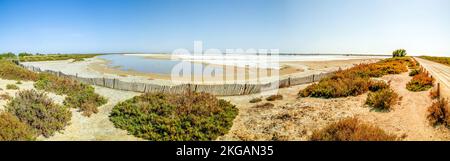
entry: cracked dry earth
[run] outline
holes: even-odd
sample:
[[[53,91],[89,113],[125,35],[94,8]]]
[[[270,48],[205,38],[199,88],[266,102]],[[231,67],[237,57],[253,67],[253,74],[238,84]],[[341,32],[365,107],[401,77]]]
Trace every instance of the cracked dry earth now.
[[[411,79],[407,73],[397,75],[388,75],[380,78],[391,83],[391,88],[397,92],[401,98],[398,103],[390,112],[377,112],[372,110],[364,104],[368,93],[354,97],[338,98],[332,99],[310,98],[297,98],[298,91],[306,87],[306,85],[297,86],[279,90],[279,93],[283,95],[285,99],[281,101],[274,101],[275,107],[271,108],[259,109],[252,108],[253,104],[247,102],[252,98],[257,97],[256,95],[225,97],[222,98],[228,100],[237,105],[240,111],[229,133],[223,136],[218,138],[218,140],[297,140],[304,141],[308,139],[314,131],[322,128],[331,123],[347,117],[357,117],[367,123],[375,125],[381,128],[387,132],[398,136],[403,140],[418,140],[422,141],[429,140],[450,140],[450,131],[444,127],[433,128],[426,119],[427,109],[433,102],[429,96],[429,91],[419,92],[411,92],[406,89],[406,85]]]

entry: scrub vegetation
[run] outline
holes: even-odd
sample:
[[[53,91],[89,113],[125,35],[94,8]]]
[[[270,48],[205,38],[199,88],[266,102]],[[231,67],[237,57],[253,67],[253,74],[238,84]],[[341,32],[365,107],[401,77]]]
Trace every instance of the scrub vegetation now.
[[[336,72],[330,76],[325,78],[321,80],[317,83],[311,85],[304,89],[299,92],[299,96],[304,97],[313,97],[334,98],[352,96],[356,96],[364,93],[371,89],[379,88],[379,84],[370,79],[372,77],[379,77],[390,74],[399,74],[408,71],[407,67],[413,62],[409,57],[405,57],[403,58],[395,58],[387,59],[380,61],[376,63],[368,64],[361,64],[351,68],[345,70],[341,70]]]
[[[131,134],[144,139],[158,141],[199,141],[214,140],[219,136],[226,134],[231,127],[234,119],[238,113],[238,109],[230,103],[224,100],[218,100],[215,96],[205,93],[166,94],[158,93],[148,93],[141,95],[120,103],[115,106],[111,112],[110,119],[114,124],[118,128],[126,130]]]
[[[375,126],[363,123],[359,119],[355,118],[348,118],[337,122],[333,123],[322,129],[314,132],[311,137],[310,141],[395,141],[399,139],[396,136],[388,134],[381,129]]]

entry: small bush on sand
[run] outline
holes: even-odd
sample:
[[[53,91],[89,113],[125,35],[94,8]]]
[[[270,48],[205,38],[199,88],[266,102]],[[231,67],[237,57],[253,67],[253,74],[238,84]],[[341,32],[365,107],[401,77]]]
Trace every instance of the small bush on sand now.
[[[7,112],[0,112],[0,141],[26,141],[35,140],[35,135],[31,127],[28,125],[22,122],[15,116]]]
[[[384,111],[389,111],[393,105],[395,105],[399,98],[397,93],[396,93],[391,89],[384,89],[379,91],[370,93],[369,94],[366,101],[366,104],[377,110]]]
[[[23,83],[21,81],[17,81],[17,82],[15,83],[19,85]]]
[[[238,109],[230,103],[224,100],[218,100],[215,96],[205,93],[166,94],[158,93],[159,94],[146,93],[116,105],[111,112],[110,119],[114,124],[118,128],[126,130],[131,134],[141,138],[157,141],[199,141],[214,140],[219,136],[226,134],[231,127],[234,119],[238,113]]]
[[[381,81],[371,81],[369,85],[369,90],[373,92],[375,92],[385,89],[389,88],[389,84],[385,83],[387,82]]]
[[[262,99],[260,98],[254,98],[250,100],[249,103],[257,103],[262,101]]]
[[[310,140],[315,141],[395,141],[399,139],[396,136],[388,134],[381,129],[375,126],[363,123],[359,119],[355,118],[348,118],[337,122],[333,123],[322,129],[313,133]]]
[[[440,99],[440,100],[433,102],[433,103],[428,109],[428,113],[427,118],[432,126],[443,125],[448,127],[449,125],[450,127],[450,107],[447,100],[443,99]]]
[[[283,100],[283,96],[278,94],[276,95],[272,95],[266,98],[267,101],[270,101]]]
[[[13,114],[19,118],[23,122],[29,125],[39,134],[41,134],[46,137],[52,136],[55,132],[63,129],[69,123],[71,116],[71,112],[67,108],[59,106],[56,104],[54,104],[52,100],[48,98],[46,94],[37,92],[34,90],[25,90],[17,93],[16,97],[8,103],[6,107],[7,111]]]
[[[47,74],[40,74],[39,80],[34,84],[35,88],[38,89],[57,93],[58,94],[62,94],[67,95],[66,99],[64,100],[64,104],[70,108],[79,108],[83,115],[88,117],[98,112],[98,107],[107,103],[107,99],[95,93],[95,89],[91,86],[86,84],[80,83],[78,81],[65,78],[57,77],[53,75]]]
[[[17,90],[20,88],[16,85],[12,84],[7,84],[6,89],[9,90]]]
[[[98,107],[102,105],[107,103],[107,100],[94,92],[94,88],[90,86],[89,85],[86,89],[81,92],[77,93],[73,93],[69,94],[64,101],[64,105],[65,105],[70,108],[79,108],[80,111],[83,112],[83,115],[88,117],[98,112]]]
[[[410,71],[409,76],[414,76],[419,74],[420,72],[420,70],[416,69],[414,69]]]
[[[433,87],[433,85],[434,79],[428,76],[426,73],[422,72],[413,77],[411,81],[407,83],[406,88],[410,91],[417,92],[421,91],[425,91]]]
[[[269,108],[273,108],[274,106],[274,104],[270,103],[264,103],[262,104],[258,104],[254,106],[252,106],[252,108],[261,109]]]

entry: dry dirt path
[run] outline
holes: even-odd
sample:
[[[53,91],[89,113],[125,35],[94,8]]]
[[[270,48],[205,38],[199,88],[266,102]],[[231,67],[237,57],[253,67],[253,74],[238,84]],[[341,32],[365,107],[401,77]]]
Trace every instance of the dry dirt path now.
[[[411,77],[408,76],[408,73],[404,73],[399,75],[388,75],[381,78],[391,82],[391,88],[400,95],[400,99],[399,104],[394,106],[390,112],[371,112],[360,115],[361,118],[378,126],[389,132],[393,133],[404,138],[404,140],[411,141],[436,140],[448,140],[449,135],[448,130],[441,128],[436,129],[430,125],[427,119],[427,109],[432,104],[432,100],[429,96],[429,91],[417,92],[411,92],[406,89],[406,84],[410,81]]]

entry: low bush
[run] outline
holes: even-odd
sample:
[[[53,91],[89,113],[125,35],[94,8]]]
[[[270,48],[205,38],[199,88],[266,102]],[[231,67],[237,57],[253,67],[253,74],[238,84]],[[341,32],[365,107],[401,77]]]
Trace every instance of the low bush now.
[[[395,105],[398,100],[398,94],[393,91],[392,89],[382,89],[382,90],[375,92],[369,93],[366,102],[366,104],[370,106],[375,109],[382,111],[389,111],[393,105]]]
[[[274,106],[274,104],[270,103],[264,103],[262,104],[258,104],[254,106],[250,107],[252,108],[261,109],[269,108],[273,108]]]
[[[18,118],[11,114],[7,112],[0,112],[0,141],[26,141],[35,140],[35,135],[32,128],[28,125],[20,121]]]
[[[126,130],[131,134],[144,139],[159,141],[195,141],[214,140],[219,136],[224,135],[231,127],[234,119],[238,113],[238,109],[227,101],[218,99],[214,96],[206,93],[192,93],[178,94],[146,93],[116,105],[111,112],[110,119],[114,124],[118,128]]]
[[[440,100],[433,102],[433,103],[428,109],[428,113],[427,118],[432,126],[442,125],[449,126],[450,126],[450,107],[447,100],[443,99],[440,99]]]
[[[387,82],[381,81],[371,81],[369,85],[369,90],[373,92],[375,92],[385,89],[389,88],[389,84],[385,83]]]
[[[329,125],[323,129],[313,132],[313,133],[310,139],[312,141],[395,141],[399,139],[394,135],[387,134],[386,132],[379,128],[375,126],[370,125],[363,123],[357,118],[348,118]]]
[[[98,107],[107,103],[107,99],[95,93],[95,89],[91,86],[86,84],[80,83],[78,81],[66,78],[59,77],[49,74],[40,74],[39,79],[34,85],[36,89],[48,91],[56,93],[62,95],[67,95],[64,101],[64,105],[70,108],[78,108],[83,114],[83,115],[88,117],[98,112]]]
[[[262,101],[262,99],[260,98],[254,98],[250,100],[249,103],[257,103]]]
[[[24,90],[17,93],[15,98],[10,101],[6,106],[6,110],[11,113],[18,117],[21,121],[31,126],[37,133],[42,135],[46,137],[52,136],[55,132],[63,129],[69,123],[71,116],[71,112],[67,108],[54,104],[52,100],[48,98],[46,94],[37,92],[34,90]]]
[[[19,85],[23,83],[21,81],[17,81],[16,84],[20,84]]]
[[[411,81],[407,83],[406,88],[410,91],[416,92],[421,91],[425,91],[433,87],[433,85],[434,79],[428,76],[426,73],[422,72],[413,77]]]
[[[107,103],[107,100],[94,92],[94,88],[90,86],[89,85],[86,89],[81,92],[73,93],[69,94],[64,101],[64,105],[65,105],[70,108],[79,108],[80,112],[83,112],[83,115],[89,117],[93,114],[96,114],[98,111],[98,107],[102,105]]]
[[[267,101],[270,101],[283,100],[283,96],[278,94],[276,95],[272,95],[266,98]]]
[[[16,85],[12,84],[7,84],[6,89],[9,90],[17,90],[20,88]]]
[[[414,69],[410,71],[409,76],[414,76],[419,74],[420,72],[420,70],[416,69]]]

